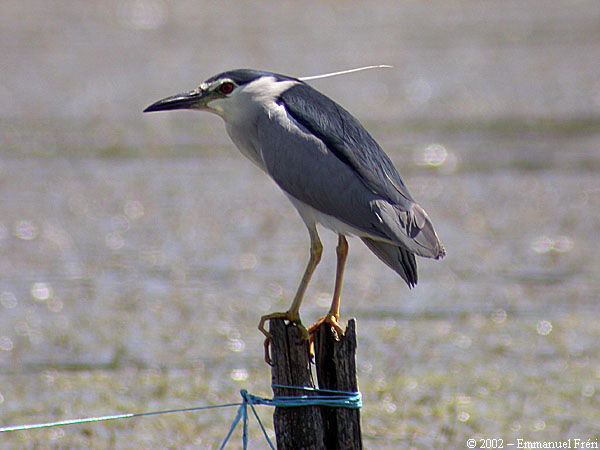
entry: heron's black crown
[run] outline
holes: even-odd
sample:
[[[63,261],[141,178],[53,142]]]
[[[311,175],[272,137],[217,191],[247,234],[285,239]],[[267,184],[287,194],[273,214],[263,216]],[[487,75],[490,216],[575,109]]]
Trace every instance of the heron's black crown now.
[[[298,79],[280,74],[250,69],[234,69],[236,70],[227,71],[214,76],[205,81],[210,83],[220,79],[227,78],[233,81],[239,86],[249,83],[259,78],[267,76],[273,77],[278,81],[299,81]]]

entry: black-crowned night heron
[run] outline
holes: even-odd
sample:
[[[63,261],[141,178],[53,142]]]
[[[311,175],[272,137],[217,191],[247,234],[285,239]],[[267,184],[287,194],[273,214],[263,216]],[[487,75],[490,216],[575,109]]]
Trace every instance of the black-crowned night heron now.
[[[418,282],[415,255],[438,259],[444,256],[445,252],[424,209],[414,201],[393,164],[378,144],[356,119],[342,107],[300,79],[273,73],[246,69],[225,72],[212,77],[192,91],[163,99],[146,108],[144,112],[183,109],[203,110],[218,114],[225,122],[227,132],[240,151],[275,181],[296,208],[308,228],[310,239],[310,259],[289,311],[261,316],[259,330],[266,335],[265,350],[267,362],[270,335],[264,328],[265,321],[280,318],[295,323],[306,337],[324,322],[330,323],[339,333],[344,333],[338,324],[342,279],[348,250],[347,235],[358,236],[377,257],[394,270],[412,287]],[[338,233],[336,279],[330,311],[308,330],[300,323],[299,308],[312,275],[321,258],[322,246],[317,230],[317,223]]]

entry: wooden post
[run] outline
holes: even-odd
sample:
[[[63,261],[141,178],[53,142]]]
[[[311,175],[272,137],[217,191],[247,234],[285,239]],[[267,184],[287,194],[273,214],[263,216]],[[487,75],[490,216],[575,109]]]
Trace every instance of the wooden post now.
[[[282,319],[271,319],[269,331],[273,338],[271,344],[272,370],[272,383],[281,385],[315,387],[310,366],[309,344],[302,336],[298,328],[291,324],[286,325]],[[276,407],[273,418],[278,450],[304,449],[311,450],[323,449],[324,430],[320,407],[316,406],[304,406],[300,407]],[[273,387],[275,396],[297,396],[310,395],[310,392],[298,390]]]
[[[314,333],[314,345],[316,364],[316,369],[319,388],[340,391],[357,392],[358,388],[356,372],[356,320],[353,318],[348,321],[348,325],[343,336],[338,340],[336,335],[331,326],[322,326]],[[322,407],[322,415],[325,428],[325,448],[330,450],[363,449],[360,424],[360,413],[358,409]]]
[[[359,409],[321,407],[295,407],[291,408],[277,407],[274,414],[274,424],[278,450],[303,449],[362,449]],[[339,341],[330,326],[323,325],[315,332],[315,347],[316,369],[320,389],[325,389],[358,392],[356,373],[356,320],[351,319],[343,337]],[[282,385],[315,387],[311,371],[308,342],[303,339],[298,329],[292,325],[285,325],[284,320],[270,320],[270,331],[273,337],[271,344],[272,368],[272,383]],[[310,392],[273,387],[275,396],[293,396],[310,395]]]

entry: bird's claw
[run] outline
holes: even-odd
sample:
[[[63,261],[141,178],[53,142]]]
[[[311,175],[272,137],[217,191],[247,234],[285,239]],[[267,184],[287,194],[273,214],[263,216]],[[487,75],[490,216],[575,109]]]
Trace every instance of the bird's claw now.
[[[338,339],[342,336],[344,336],[344,331],[339,324],[337,316],[333,314],[329,314],[324,316],[317,320],[317,322],[309,328],[308,332],[310,337],[309,344],[310,360],[314,362],[315,351],[314,353],[314,334],[320,326],[321,326],[325,323],[329,323],[334,330],[336,334]]]
[[[265,322],[274,319],[282,319],[294,324],[300,331],[303,339],[310,341],[311,337],[309,332],[301,322],[298,314],[294,314],[289,311],[288,312],[267,314],[261,317],[258,327],[259,331],[265,335],[264,347],[265,355],[265,361],[268,365],[272,365],[272,361],[270,356],[269,347],[273,337],[265,328]]]
[[[339,324],[337,315],[331,314],[324,316],[317,320],[315,324],[309,328],[308,332],[311,338],[311,342],[315,340],[313,336],[316,330],[325,323],[330,324],[335,331],[339,337],[344,336],[344,331]]]

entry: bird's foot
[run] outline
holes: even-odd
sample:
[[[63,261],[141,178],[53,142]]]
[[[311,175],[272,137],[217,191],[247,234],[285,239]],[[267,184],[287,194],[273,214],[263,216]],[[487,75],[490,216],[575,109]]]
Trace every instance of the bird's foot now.
[[[309,328],[308,332],[311,338],[311,342],[312,344],[314,334],[317,329],[325,323],[330,324],[335,331],[339,337],[344,336],[344,331],[339,324],[337,315],[330,313],[325,316],[321,317],[314,325]]]
[[[310,340],[310,335],[308,331],[301,322],[298,314],[288,311],[286,312],[280,312],[268,314],[261,317],[258,327],[259,331],[265,335],[264,347],[265,355],[265,362],[270,365],[272,365],[272,361],[270,357],[269,346],[273,336],[265,329],[265,322],[274,319],[282,319],[294,324],[298,328],[302,335],[303,339]]]
[[[335,314],[329,313],[329,314],[318,319],[316,323],[309,328],[308,332],[310,336],[310,353],[311,361],[314,361],[314,334],[318,328],[327,323],[333,328],[336,334],[338,339],[342,336],[344,336],[344,331],[339,324],[338,318]]]

